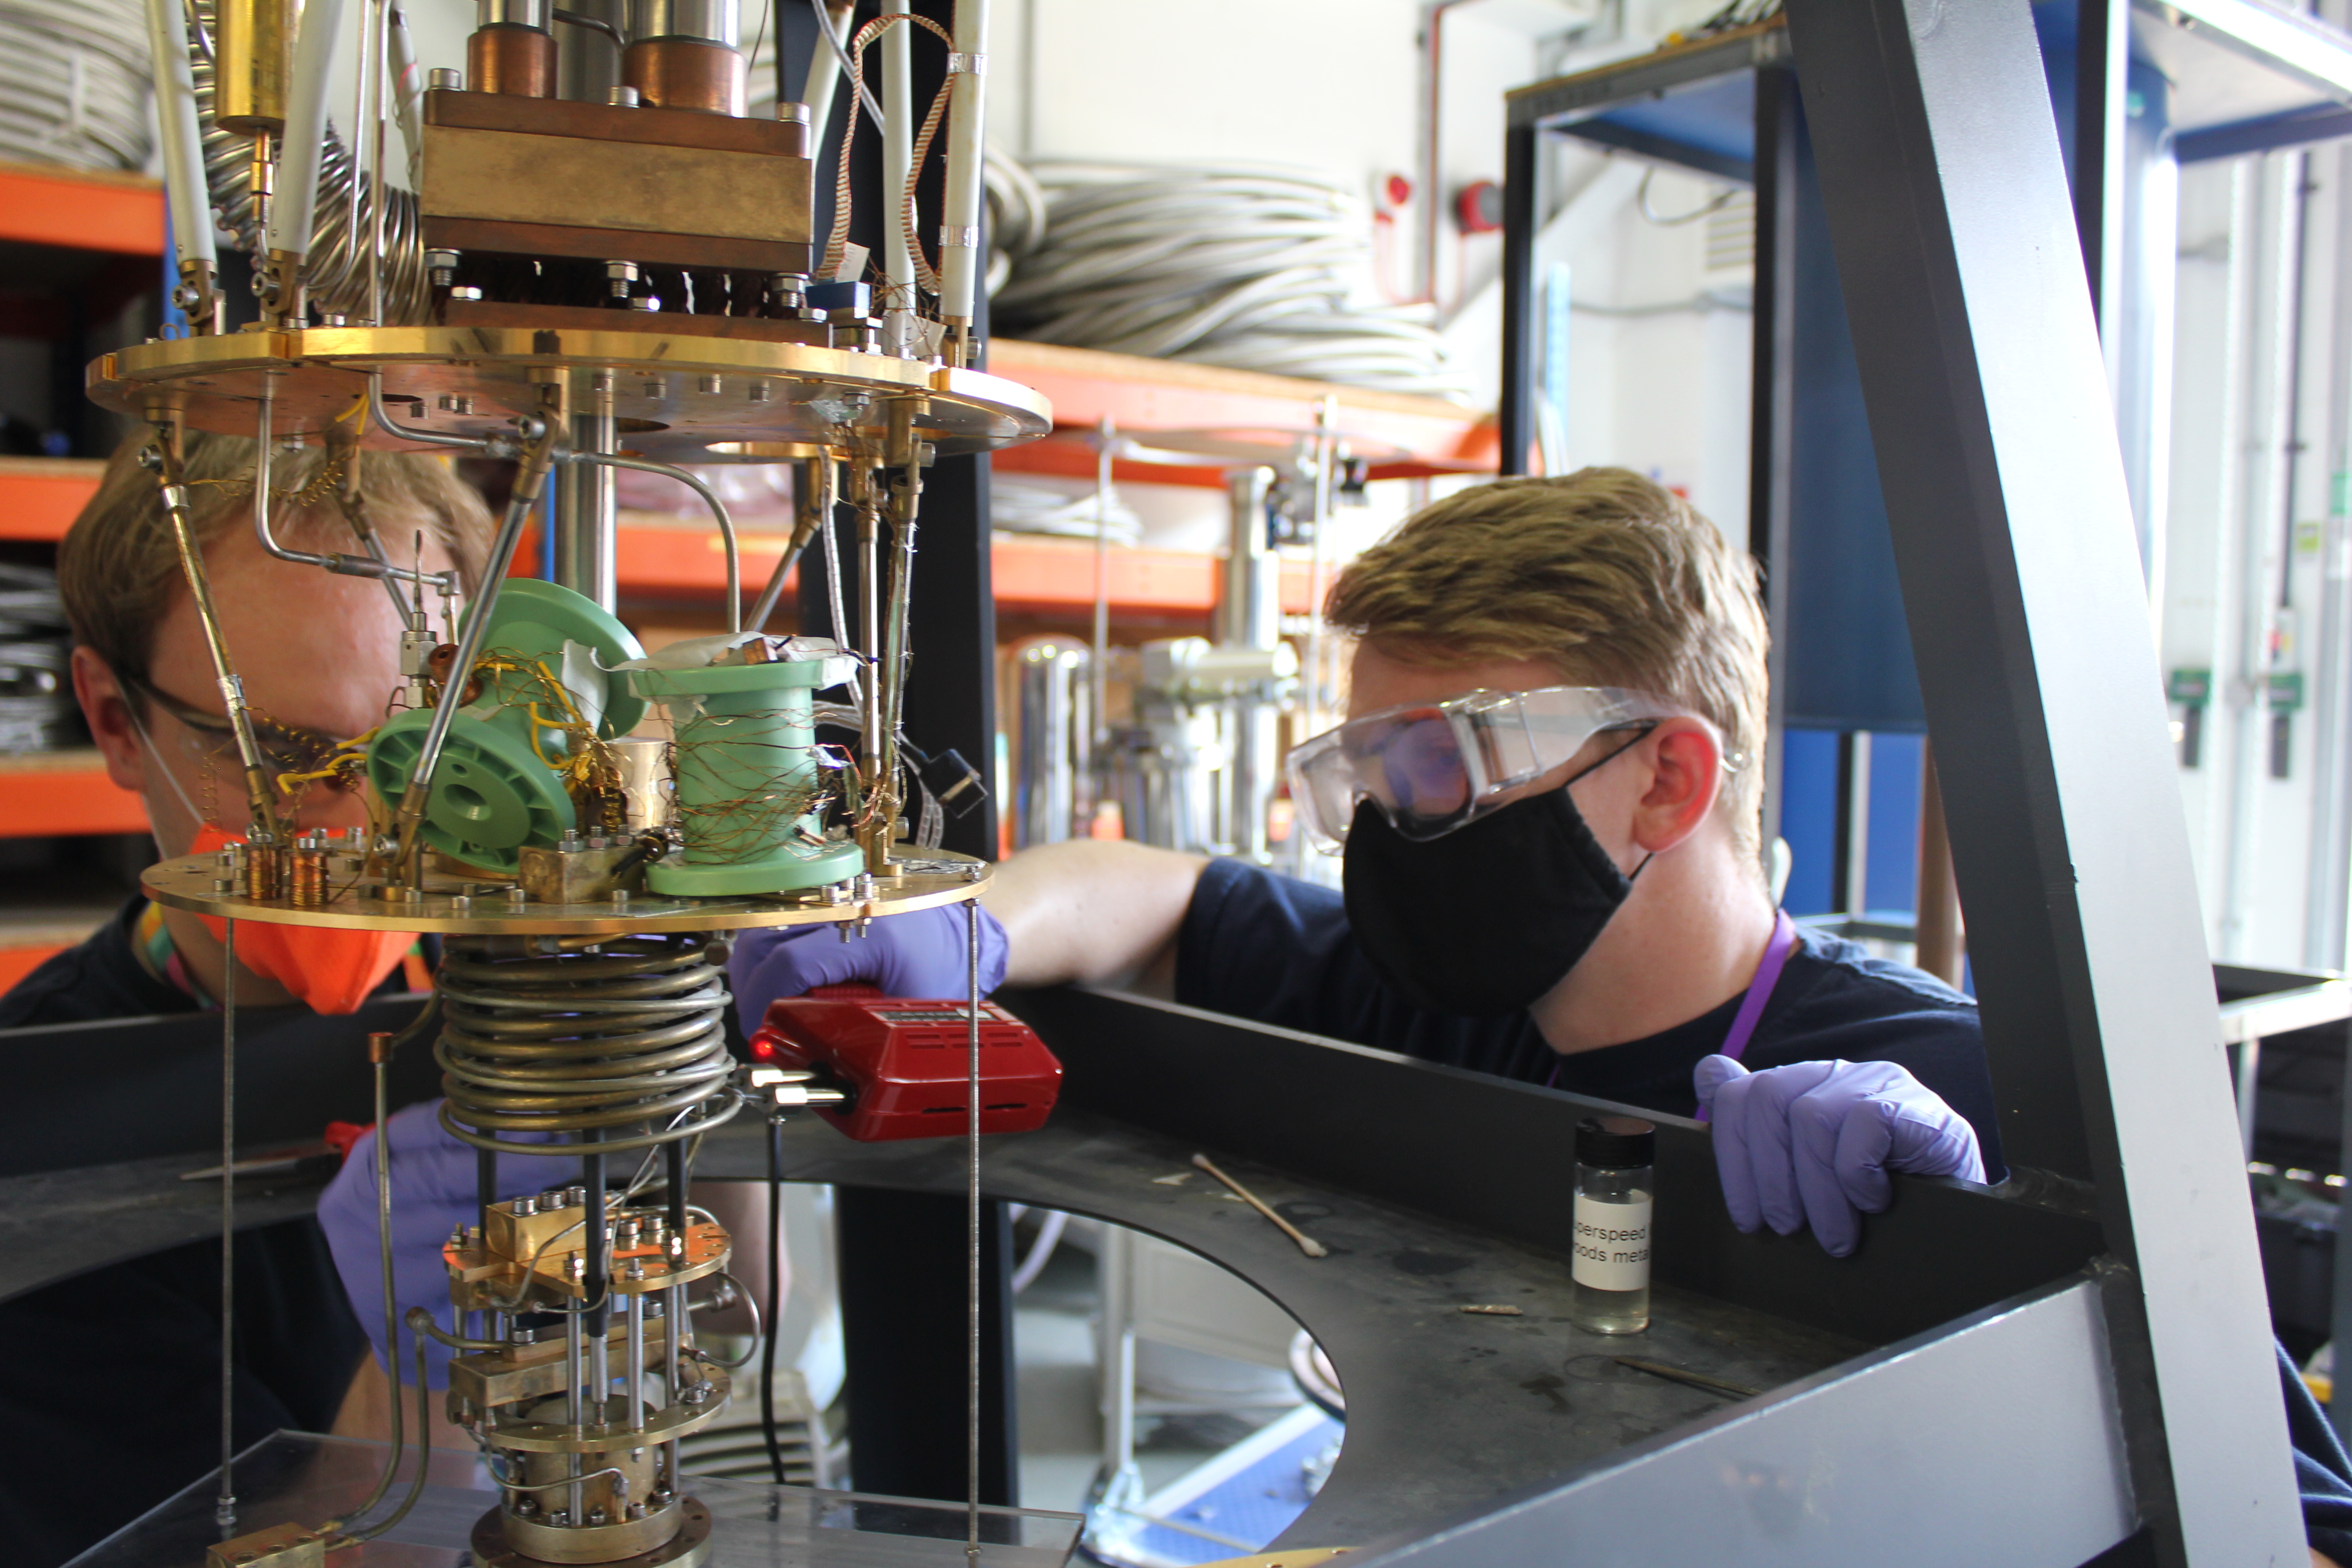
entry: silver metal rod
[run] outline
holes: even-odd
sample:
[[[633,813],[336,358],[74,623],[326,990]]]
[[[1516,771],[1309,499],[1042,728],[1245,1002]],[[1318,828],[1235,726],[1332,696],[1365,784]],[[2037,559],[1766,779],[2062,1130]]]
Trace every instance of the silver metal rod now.
[[[234,1526],[236,1517],[233,1468],[235,1454],[234,1411],[235,1289],[236,1030],[236,921],[225,921],[224,939],[225,961],[222,1000],[220,1236],[220,1474],[215,1510],[215,1523],[225,1531]]]
[[[665,1292],[666,1385],[667,1402],[673,1405],[681,1400],[683,1389],[683,1353],[682,1338],[686,1302],[686,1286],[672,1286]]]
[[[794,533],[745,619],[741,630],[762,631],[781,597],[785,581],[814,539],[825,530],[835,499],[833,463],[829,457],[801,459],[795,468],[796,517]]]
[[[557,486],[555,513],[551,521],[554,581],[586,596],[609,613],[615,607],[617,588],[614,547],[617,505],[614,476],[606,465],[577,459],[568,465]],[[575,414],[572,420],[572,443],[575,459],[585,454],[612,455],[617,447],[616,424],[606,397],[604,411]]]
[[[967,1439],[967,1559],[975,1565],[980,1558],[979,1529],[982,1402],[982,1271],[981,1126],[980,942],[977,900],[966,900],[968,980],[967,1228],[968,1232]]]
[[[387,96],[383,79],[387,41],[386,15],[388,0],[372,0],[368,24],[375,63],[374,80],[371,86],[372,113],[362,132],[369,136],[368,188],[372,233],[368,251],[368,304],[370,322],[379,326],[384,325],[383,289],[383,260],[385,247],[385,215],[388,203],[383,174],[383,160],[387,110]]]
[[[401,604],[398,589],[391,585],[391,578],[420,583],[438,581],[438,575],[394,566],[385,558],[372,531],[360,535],[371,551],[368,556],[295,551],[283,547],[273,538],[272,511],[275,492],[272,479],[275,448],[274,420],[275,375],[264,374],[258,417],[254,486],[250,510],[252,525],[257,541],[267,555],[290,563],[320,567],[340,574],[384,580],[396,605]]]
[[[1334,504],[1339,443],[1336,433],[1338,398],[1326,395],[1318,405],[1315,456],[1317,466],[1314,486],[1305,677],[1301,690],[1298,733],[1318,733],[1324,647],[1322,604],[1330,525]]]
[[[626,1424],[633,1429],[642,1426],[644,1419],[644,1294],[640,1291],[627,1296],[625,1332],[627,1339],[625,1362],[627,1384],[625,1406]]]
[[[402,801],[399,858],[404,867],[415,842],[415,831],[428,799],[430,784],[468,677],[481,651],[491,610],[512,562],[525,519],[535,510],[547,472],[553,460],[561,433],[551,419],[520,466],[506,515],[492,545],[482,580],[461,631],[441,700],[436,705]]]
[[[1115,421],[1107,414],[1100,418],[1097,433],[1096,499],[1097,516],[1093,564],[1093,612],[1090,680],[1091,709],[1087,764],[1088,777],[1108,753],[1107,678],[1109,616],[1108,563],[1108,509],[1113,492],[1114,468],[1113,448],[1117,438]]]
[[[584,1375],[583,1337],[585,1331],[585,1312],[566,1313],[566,1399],[567,1423],[576,1431],[583,1425],[583,1382]],[[581,1482],[582,1460],[577,1452],[566,1455],[566,1474],[572,1481],[566,1493],[569,1518],[575,1525],[582,1521],[583,1497]]]
[[[195,542],[189,515],[187,490],[182,477],[176,430],[159,426],[156,449],[161,466],[161,494],[194,608],[205,637],[207,651],[236,743],[246,781],[252,835],[274,838],[278,824],[276,795],[263,763],[240,679],[236,676],[212,595],[204,557]]]

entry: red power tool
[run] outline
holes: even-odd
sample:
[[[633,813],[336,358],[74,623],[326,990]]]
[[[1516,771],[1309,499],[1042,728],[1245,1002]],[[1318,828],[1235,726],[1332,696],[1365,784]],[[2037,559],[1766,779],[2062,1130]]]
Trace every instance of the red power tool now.
[[[969,1016],[963,1001],[897,999],[866,985],[835,985],[772,1003],[750,1045],[754,1064],[814,1072],[848,1091],[846,1107],[814,1106],[820,1115],[855,1140],[868,1142],[961,1135],[968,1129]],[[1057,1096],[1063,1068],[1034,1030],[990,1001],[980,1006],[981,1127],[984,1133],[1028,1131],[1045,1124]]]

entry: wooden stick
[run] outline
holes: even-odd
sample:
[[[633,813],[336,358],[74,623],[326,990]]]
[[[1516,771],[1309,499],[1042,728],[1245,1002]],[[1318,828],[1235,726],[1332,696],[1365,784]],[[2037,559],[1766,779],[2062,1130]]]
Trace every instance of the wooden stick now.
[[[1191,1163],[1213,1176],[1284,1232],[1311,1258],[1328,1257],[1328,1247],[1301,1232],[1252,1193],[1202,1154],[1194,1153]]]
[[[1616,1363],[1661,1378],[1711,1391],[1741,1397],[1759,1397],[1763,1391],[1659,1362],[1621,1355],[1611,1357]]]

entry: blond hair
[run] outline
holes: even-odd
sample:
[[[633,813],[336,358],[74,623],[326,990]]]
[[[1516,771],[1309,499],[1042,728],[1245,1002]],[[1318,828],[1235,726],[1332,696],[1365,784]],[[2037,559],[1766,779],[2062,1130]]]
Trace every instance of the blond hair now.
[[[141,433],[116,449],[96,493],[71,525],[58,552],[58,587],[76,641],[90,648],[121,677],[142,682],[149,677],[156,626],[184,587],[173,533],[162,503],[158,479],[138,461],[152,437]],[[419,527],[454,559],[468,591],[478,583],[487,552],[490,520],[478,492],[432,456],[358,451],[336,455],[312,447],[278,457],[272,465],[273,534],[283,547],[298,540],[347,553],[361,552],[338,495],[348,485],[383,535],[383,547],[396,563],[412,554],[411,536]],[[247,438],[190,433],[184,447],[192,531],[199,550],[205,550],[250,516],[255,443]]]
[[[1738,842],[1750,853],[1759,850],[1762,763],[1767,721],[1769,637],[1753,562],[1685,500],[1649,479],[1622,468],[1591,468],[1563,477],[1507,479],[1469,489],[1423,509],[1341,572],[1328,598],[1326,617],[1338,629],[1369,640],[1394,658],[1443,667],[1521,659],[1545,660],[1569,682],[1635,689],[1666,698],[1714,723],[1737,765],[1722,793]]]

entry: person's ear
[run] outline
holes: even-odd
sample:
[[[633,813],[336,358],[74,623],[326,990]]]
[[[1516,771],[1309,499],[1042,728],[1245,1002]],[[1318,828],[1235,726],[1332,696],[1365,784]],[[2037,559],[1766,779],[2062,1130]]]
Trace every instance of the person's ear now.
[[[1664,721],[1641,746],[1647,767],[1647,784],[1634,809],[1631,832],[1637,846],[1653,854],[1671,849],[1689,837],[1704,823],[1717,799],[1722,784],[1722,750],[1714,733],[1703,721],[1685,716]]]
[[[129,706],[132,700],[123,689],[112,668],[94,651],[87,647],[76,647],[71,653],[70,672],[75,694],[111,782],[122,789],[144,795],[151,764],[141,745]]]

